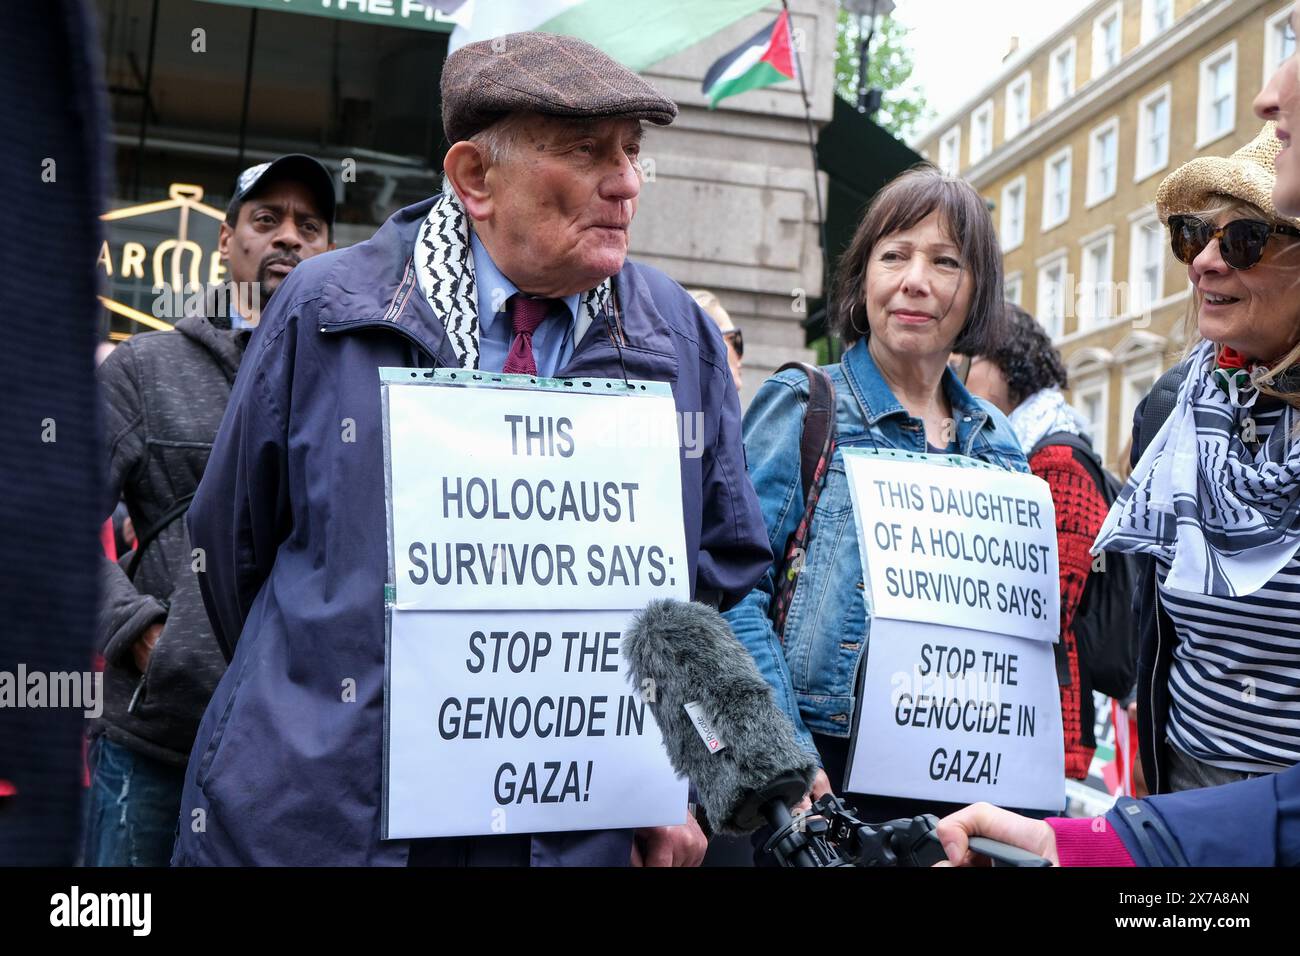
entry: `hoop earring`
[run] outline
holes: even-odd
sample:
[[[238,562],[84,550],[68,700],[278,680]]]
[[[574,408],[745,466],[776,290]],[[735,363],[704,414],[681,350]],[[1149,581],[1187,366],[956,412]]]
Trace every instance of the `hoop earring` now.
[[[850,308],[848,315],[850,325],[854,332],[858,334],[859,338],[864,339],[868,339],[870,336],[868,322],[868,330],[863,330],[858,328],[854,319],[854,309]]]

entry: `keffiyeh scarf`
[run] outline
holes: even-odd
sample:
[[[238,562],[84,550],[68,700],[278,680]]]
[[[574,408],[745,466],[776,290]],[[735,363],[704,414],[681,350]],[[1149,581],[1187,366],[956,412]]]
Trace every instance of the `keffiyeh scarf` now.
[[[1300,545],[1300,439],[1294,437],[1298,411],[1289,405],[1257,451],[1249,451],[1242,437],[1251,428],[1250,409],[1237,407],[1215,380],[1215,344],[1203,341],[1187,360],[1188,371],[1181,385],[1174,409],[1145,452],[1106,518],[1092,549],[1153,554],[1173,564],[1163,586],[1172,590],[1217,597],[1247,596],[1260,589],[1294,557]]]
[[[479,335],[478,304],[468,215],[453,189],[446,183],[418,232],[414,256],[417,284],[436,315],[443,323],[460,368],[475,369],[479,368]],[[603,316],[612,296],[611,280],[607,279],[582,295],[580,306],[592,321]]]
[[[1012,411],[1008,419],[1026,455],[1046,436],[1058,432],[1065,432],[1077,435],[1084,435],[1086,430],[1077,413],[1068,405],[1059,387],[1052,386],[1033,393]]]

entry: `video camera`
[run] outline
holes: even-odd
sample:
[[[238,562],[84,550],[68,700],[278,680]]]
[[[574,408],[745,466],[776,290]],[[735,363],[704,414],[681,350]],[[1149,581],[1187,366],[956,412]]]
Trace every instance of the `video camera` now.
[[[840,797],[828,793],[821,797],[808,812],[793,816],[775,801],[767,807],[769,818],[777,828],[762,848],[782,866],[793,867],[928,867],[947,858],[935,832],[939,819],[931,813],[875,825],[861,822]],[[1023,867],[1042,867],[1050,865],[1049,861],[1019,848],[983,837],[972,837],[969,849],[991,859],[995,865]]]

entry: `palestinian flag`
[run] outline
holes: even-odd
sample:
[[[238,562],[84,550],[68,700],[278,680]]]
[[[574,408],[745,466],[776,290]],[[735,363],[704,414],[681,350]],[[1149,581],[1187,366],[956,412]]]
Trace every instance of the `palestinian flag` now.
[[[783,11],[774,22],[719,59],[710,67],[703,81],[702,90],[709,96],[711,110],[723,98],[795,78],[796,74],[790,31],[788,11]]]
[[[527,29],[578,37],[592,44],[634,71],[641,71],[667,57],[689,47],[765,7],[771,0],[476,0],[461,6],[455,17],[460,25],[453,31],[448,52],[469,43]]]

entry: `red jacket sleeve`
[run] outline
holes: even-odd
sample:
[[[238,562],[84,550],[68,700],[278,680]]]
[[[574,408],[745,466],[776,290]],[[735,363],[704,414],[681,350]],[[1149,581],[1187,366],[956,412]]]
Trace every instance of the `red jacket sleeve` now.
[[[1080,602],[1093,560],[1089,550],[1104,521],[1108,509],[1100,491],[1084,465],[1076,459],[1073,448],[1061,445],[1048,445],[1030,459],[1031,472],[1048,482],[1056,512],[1060,590],[1061,634],[1068,654],[1071,677],[1071,685],[1060,689],[1065,743],[1066,776],[1075,779],[1086,779],[1094,748],[1082,745],[1081,688],[1077,643],[1073,630],[1073,619]]]

